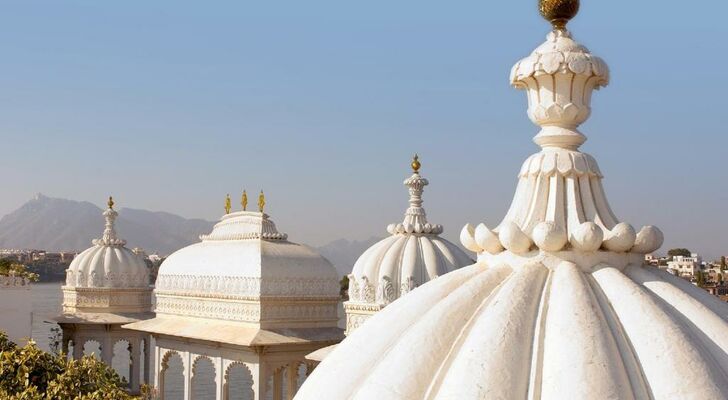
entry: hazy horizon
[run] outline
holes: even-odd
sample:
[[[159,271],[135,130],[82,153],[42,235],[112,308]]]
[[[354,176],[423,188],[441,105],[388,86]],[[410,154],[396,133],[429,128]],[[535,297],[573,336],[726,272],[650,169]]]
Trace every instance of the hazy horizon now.
[[[509,207],[522,161],[539,149],[530,140],[539,130],[527,119],[525,94],[508,86],[510,67],[543,41],[549,26],[537,15],[535,1],[488,3],[464,0],[456,5],[421,1],[346,3],[318,0],[302,3],[219,2],[212,5],[185,1],[103,3],[76,1],[56,2],[29,1],[6,3],[1,15],[0,140],[5,150],[0,160],[4,189],[0,201],[0,216],[11,212],[39,192],[49,196],[87,201],[102,206],[110,193],[121,207],[170,212],[188,218],[219,219],[227,192],[236,206],[243,187],[251,194],[251,205],[260,188],[266,191],[269,214],[293,241],[321,245],[340,238],[359,240],[385,235],[386,224],[401,221],[408,195],[403,185],[412,153],[421,154],[423,176],[431,181],[423,196],[430,221],[445,225],[445,237],[455,242],[464,223],[497,225]],[[583,0],[580,15],[569,25],[576,39],[607,61],[613,73],[610,86],[594,94],[592,118],[580,128],[590,139],[581,149],[596,157],[605,176],[604,186],[617,217],[637,227],[653,223],[666,233],[664,252],[671,247],[687,247],[711,259],[728,252],[728,191],[726,116],[720,109],[728,83],[714,76],[728,58],[724,51],[728,28],[722,21],[728,5],[707,0],[690,5],[702,15],[686,19],[685,8],[650,2]]]

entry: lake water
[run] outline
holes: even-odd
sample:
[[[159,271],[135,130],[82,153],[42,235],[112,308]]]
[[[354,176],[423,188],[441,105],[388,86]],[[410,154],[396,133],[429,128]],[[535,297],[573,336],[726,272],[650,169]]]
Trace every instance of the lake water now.
[[[49,344],[50,342],[51,328],[59,326],[54,322],[54,318],[60,313],[62,301],[61,282],[57,283],[36,283],[31,286],[32,298],[33,303],[32,310],[32,337],[37,343],[40,348],[46,351],[50,351]]]

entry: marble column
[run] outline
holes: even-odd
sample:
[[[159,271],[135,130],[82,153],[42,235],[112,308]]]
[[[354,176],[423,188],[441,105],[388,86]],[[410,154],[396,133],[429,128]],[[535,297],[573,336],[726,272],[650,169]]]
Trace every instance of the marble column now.
[[[215,365],[215,373],[216,395],[217,400],[223,399],[223,391],[224,379],[223,358],[219,356],[214,359]]]
[[[101,341],[101,360],[109,366],[111,366],[112,362],[113,354],[113,346],[112,339],[107,333]]]
[[[73,356],[74,359],[79,360],[83,357],[83,348],[85,344],[85,339],[80,337],[74,337],[74,341]]]
[[[192,354],[189,352],[184,352],[184,394],[183,398],[186,400],[192,400],[192,389],[191,391],[192,385]]]
[[[292,362],[286,367],[287,371],[287,380],[286,384],[287,388],[286,395],[286,400],[293,400],[294,395],[297,391],[297,369],[298,363]]]
[[[131,393],[136,394],[140,392],[140,338],[133,338],[129,340],[130,362],[130,369],[129,373],[130,379],[129,381]]]
[[[283,400],[282,397],[283,373],[283,369],[279,369],[274,372],[273,379],[273,397],[272,395],[273,400]]]
[[[251,373],[253,380],[254,400],[263,400],[266,398],[267,390],[267,383],[269,375],[265,370],[262,364],[258,363],[255,367],[251,369]]]

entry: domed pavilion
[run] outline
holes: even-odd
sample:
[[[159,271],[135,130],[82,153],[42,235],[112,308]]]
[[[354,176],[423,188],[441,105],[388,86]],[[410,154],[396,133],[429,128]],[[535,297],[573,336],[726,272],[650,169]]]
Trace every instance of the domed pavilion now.
[[[295,398],[300,400],[507,399],[673,399],[718,400],[728,398],[728,305],[684,280],[644,263],[644,255],[661,247],[664,235],[652,225],[638,231],[612,213],[602,183],[602,173],[593,157],[578,150],[587,138],[577,129],[590,115],[591,92],[609,84],[608,66],[573,39],[565,24],[578,12],[579,0],[540,0],[541,12],[554,26],[545,43],[513,67],[510,83],[528,93],[530,119],[542,128],[534,140],[542,150],[526,160],[520,173],[514,201],[504,220],[492,229],[484,224],[464,228],[460,237],[465,246],[478,254],[478,263],[437,278],[388,306],[336,347],[311,375]]]
[[[351,333],[373,315],[400,297],[426,282],[464,266],[471,264],[473,260],[457,246],[439,236],[443,231],[443,225],[429,223],[423,204],[422,194],[429,181],[420,175],[421,162],[416,154],[411,165],[414,173],[403,182],[409,192],[409,205],[401,223],[391,224],[386,228],[390,236],[378,242],[365,251],[355,263],[349,277],[349,299],[344,305],[347,318],[347,334]]]
[[[124,327],[153,335],[156,344],[154,372],[155,384],[162,398],[267,399],[278,400],[291,399],[313,368],[313,364],[304,358],[306,354],[339,342],[343,337],[343,330],[338,327],[337,305],[340,297],[338,275],[333,265],[311,248],[288,241],[288,235],[278,231],[275,224],[263,210],[265,200],[261,192],[258,212],[247,211],[247,194],[242,200],[243,211],[231,212],[229,196],[226,202],[226,213],[208,235],[203,235],[200,242],[184,248],[172,254],[161,264],[154,293],[156,297],[156,318],[131,324]]]
[[[102,361],[117,368],[118,372],[127,379],[132,393],[138,393],[141,383],[149,382],[151,351],[150,336],[144,333],[125,330],[120,326],[153,317],[151,300],[152,288],[149,283],[149,269],[143,259],[125,246],[127,242],[118,237],[115,228],[115,221],[118,216],[113,200],[109,198],[108,207],[103,213],[106,222],[102,237],[93,241],[92,246],[75,257],[66,272],[66,281],[62,289],[63,294],[62,313],[56,320],[62,329],[63,335],[62,343],[64,352],[68,353],[72,345],[72,357],[78,359],[87,354],[98,351]]]

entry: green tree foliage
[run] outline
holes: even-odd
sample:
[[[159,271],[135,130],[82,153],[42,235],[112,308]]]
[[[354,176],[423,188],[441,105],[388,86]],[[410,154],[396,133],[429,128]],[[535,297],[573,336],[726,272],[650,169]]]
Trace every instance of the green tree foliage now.
[[[349,280],[348,276],[343,276],[341,280],[340,281],[340,295],[342,299],[348,300],[348,296]]]
[[[703,271],[696,271],[694,276],[696,280],[697,285],[700,287],[704,286],[705,282],[705,278],[703,273],[701,272]]]
[[[0,332],[0,398],[10,400],[134,400],[123,388],[123,381],[113,369],[94,357],[88,356],[78,360],[68,360],[64,354],[57,355],[44,352],[32,341],[20,348],[8,339],[6,333]]]
[[[690,257],[692,254],[690,250],[685,248],[677,248],[673,249],[668,250],[668,255],[672,261],[675,256],[679,256]]]
[[[38,274],[33,273],[27,270],[26,266],[9,259],[0,259],[0,276],[13,276],[26,278],[32,282],[37,282],[39,278]]]

